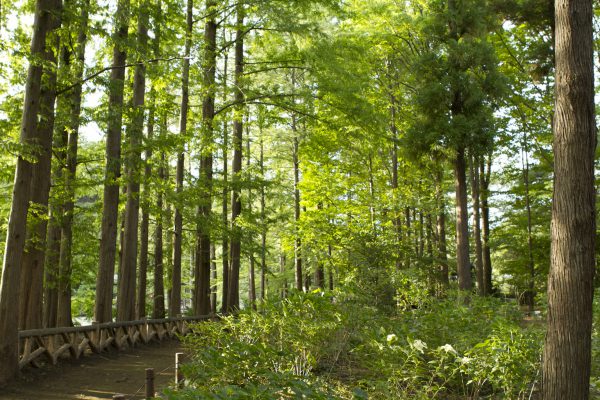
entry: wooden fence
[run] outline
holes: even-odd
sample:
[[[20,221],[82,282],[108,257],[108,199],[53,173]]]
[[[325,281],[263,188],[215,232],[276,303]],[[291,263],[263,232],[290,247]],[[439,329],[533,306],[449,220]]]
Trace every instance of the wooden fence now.
[[[144,344],[154,341],[161,341],[166,338],[173,338],[179,335],[184,335],[189,332],[189,324],[206,320],[210,318],[209,316],[185,317],[159,319],[147,319],[135,321],[100,323],[87,326],[52,328],[19,331],[19,365],[21,369],[30,364],[36,365],[41,357],[55,365],[61,357],[77,359],[86,353],[100,353],[111,347],[120,350],[133,347],[138,344]]]

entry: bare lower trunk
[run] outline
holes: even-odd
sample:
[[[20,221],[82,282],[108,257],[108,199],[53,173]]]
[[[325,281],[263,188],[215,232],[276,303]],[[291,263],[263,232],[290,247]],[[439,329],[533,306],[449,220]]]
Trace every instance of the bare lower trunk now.
[[[128,135],[129,156],[127,161],[127,197],[125,213],[125,223],[123,247],[123,263],[120,276],[117,297],[117,320],[122,321],[133,320],[135,316],[136,284],[136,277],[139,228],[139,197],[140,187],[139,178],[141,166],[141,148],[143,136],[144,107],[145,97],[146,67],[145,63],[141,62],[135,66],[132,103],[133,107],[132,118]],[[139,5],[137,36],[137,51],[140,61],[145,60],[147,51],[149,16],[149,3],[145,1]]]
[[[200,180],[202,187],[202,196],[200,208],[200,213],[204,224],[198,231],[200,248],[195,286],[195,310],[197,315],[206,315],[210,313],[210,302],[211,236],[208,222],[212,214],[213,158],[213,138],[214,130],[213,125],[215,114],[215,94],[217,25],[214,13],[209,13],[205,24],[204,39],[203,82],[204,92],[202,112],[203,125],[202,134],[202,146]],[[216,5],[215,0],[206,0],[206,10],[212,10]]]
[[[31,190],[31,183],[33,164],[20,156],[17,161],[10,214],[7,232],[6,245],[0,289],[0,361],[0,385],[3,385],[17,375],[19,370],[18,359],[18,323],[15,319],[19,310],[20,280],[22,257],[25,244],[27,217]],[[29,66],[26,84],[21,128],[20,143],[24,145],[34,144],[38,140],[37,121],[38,113],[40,104],[42,67],[38,61],[44,58],[46,38],[48,32],[59,24],[53,16],[60,14],[60,2],[53,0],[37,0],[33,33],[30,51],[32,61]]]
[[[459,288],[462,290],[468,291],[472,289],[472,281],[469,254],[468,214],[467,197],[466,164],[464,147],[457,149],[456,158],[454,162],[456,201],[456,237],[457,269]]]
[[[182,207],[179,201],[177,202],[175,208],[173,243],[173,262],[171,299],[169,316],[174,317],[181,313],[181,282],[182,260],[182,234],[183,226]],[[183,137],[187,136],[187,129],[189,106],[189,85],[190,63],[193,23],[193,0],[187,0],[186,17],[185,59],[183,61],[181,111],[179,125],[179,135]],[[185,156],[181,149],[177,159],[176,182],[176,190],[179,197],[182,193],[184,180],[184,166]]]
[[[548,281],[548,311],[546,339],[543,354],[543,377],[542,396],[545,400],[576,399],[589,399],[590,382],[593,286],[595,265],[595,240],[596,228],[594,160],[597,137],[594,109],[593,38],[593,13],[592,2],[587,0],[555,0],[556,22],[556,71],[554,131],[554,186],[552,215],[550,271]]]
[[[229,171],[228,148],[229,144],[228,131],[228,123],[227,118],[224,118],[223,127],[223,180],[222,203],[222,221],[224,233],[222,239],[222,297],[221,312],[226,312],[228,308],[227,304],[230,266],[229,263],[229,227],[228,212],[229,192],[228,169]],[[225,51],[223,63],[223,102],[226,103],[228,96],[227,86],[228,68],[228,55]],[[226,42],[225,29],[223,32],[223,41]]]
[[[47,216],[51,177],[52,135],[54,126],[55,114],[56,85],[57,77],[55,68],[49,68],[45,73],[46,79],[42,83],[40,106],[40,121],[37,127],[39,138],[40,152],[37,163],[34,167],[31,185],[31,202],[35,207],[34,215],[35,225],[27,232],[26,249],[23,255],[20,288],[21,297],[19,311],[19,329],[34,329],[42,327],[43,306],[42,301],[47,228]],[[54,49],[46,49],[44,62],[56,65],[56,56],[55,51],[59,43],[59,37],[55,34]]]
[[[486,295],[485,288],[483,264],[483,256],[481,234],[480,203],[480,185],[478,169],[478,158],[471,156],[470,170],[473,216],[473,234],[475,245],[475,267],[478,292],[480,296]]]
[[[490,239],[489,205],[488,201],[490,192],[489,190],[491,171],[491,155],[489,155],[486,161],[481,160],[480,167],[481,195],[482,229],[483,262],[485,293],[487,294],[491,294],[493,289],[492,284],[492,269],[490,244],[489,237]]]
[[[227,302],[228,312],[239,308],[239,280],[240,274],[241,240],[237,218],[241,215],[242,207],[239,184],[241,179],[242,159],[243,124],[242,119],[244,95],[241,86],[244,69],[244,38],[245,34],[243,26],[244,18],[243,2],[238,3],[237,18],[237,27],[235,45],[235,101],[237,105],[236,110],[236,116],[234,122],[234,129],[233,146],[234,150],[233,161],[233,176],[232,199],[231,212],[232,216],[231,220],[233,233],[231,241],[231,272],[229,277],[228,298]]]
[[[115,42],[113,53],[113,58],[109,89],[109,98],[106,141],[106,162],[103,203],[99,268],[96,283],[96,292],[94,316],[94,320],[98,322],[107,322],[112,320],[112,308],[115,264],[119,199],[119,187],[118,180],[121,174],[121,135],[123,108],[123,93],[125,73],[125,67],[126,59],[125,42],[127,41],[129,24],[129,0],[119,0],[117,4]]]

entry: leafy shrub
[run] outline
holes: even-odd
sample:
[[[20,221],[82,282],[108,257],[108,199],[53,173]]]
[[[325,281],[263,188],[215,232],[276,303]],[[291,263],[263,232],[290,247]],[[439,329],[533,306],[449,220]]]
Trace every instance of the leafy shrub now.
[[[267,302],[260,313],[249,310],[225,317],[218,322],[208,322],[194,326],[194,335],[186,336],[186,343],[194,353],[193,361],[185,367],[184,374],[192,386],[180,394],[181,398],[234,399],[256,398],[265,399],[305,398],[320,399],[334,398],[327,384],[312,374],[327,358],[334,357],[335,347],[328,346],[342,325],[342,317],[333,304],[331,297],[317,291],[309,294],[294,293],[286,299]]]

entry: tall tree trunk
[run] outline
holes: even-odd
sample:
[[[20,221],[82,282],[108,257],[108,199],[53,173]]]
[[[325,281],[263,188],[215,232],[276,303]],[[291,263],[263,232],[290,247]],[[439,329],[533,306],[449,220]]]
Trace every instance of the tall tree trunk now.
[[[279,268],[280,276],[284,277],[283,278],[282,286],[281,291],[281,297],[283,298],[287,297],[288,289],[288,284],[286,274],[286,270],[287,258],[282,245],[281,247],[281,251],[279,259]]]
[[[182,148],[178,154],[177,160],[176,181],[176,190],[178,197],[175,207],[173,245],[173,264],[170,306],[170,316],[174,317],[181,313],[181,282],[182,260],[182,234],[183,228],[182,205],[179,198],[183,189],[185,156]],[[181,110],[179,125],[179,135],[184,138],[187,134],[187,129],[189,106],[189,88],[190,60],[193,29],[193,0],[187,0],[186,19],[185,57],[183,61]]]
[[[295,268],[295,285],[297,290],[302,291],[303,285],[303,269],[302,246],[302,242],[299,231],[300,209],[300,195],[299,184],[300,180],[299,163],[299,146],[298,135],[296,127],[296,116],[292,114],[292,128],[294,136],[293,139],[293,163],[294,185],[294,210],[295,232],[294,260]]]
[[[42,327],[43,305],[43,288],[47,227],[47,216],[51,178],[52,136],[54,128],[57,73],[56,68],[57,59],[56,50],[59,46],[59,35],[54,34],[53,40],[53,48],[46,48],[44,61],[48,67],[44,72],[45,78],[42,82],[40,105],[40,120],[37,126],[39,137],[40,153],[38,157],[38,161],[34,166],[31,184],[31,204],[34,205],[35,225],[27,232],[26,247],[21,266],[20,288],[19,329],[36,329]]]
[[[492,293],[492,268],[490,242],[489,240],[490,236],[489,201],[488,201],[490,192],[489,188],[490,184],[492,159],[491,154],[486,157],[487,161],[482,158],[480,165],[481,197],[482,227],[483,264],[484,278],[485,291],[488,295]]]
[[[150,95],[150,101],[147,130],[147,140],[145,154],[145,161],[144,182],[142,192],[142,200],[141,205],[142,213],[140,231],[139,269],[138,273],[137,294],[135,319],[140,319],[146,317],[146,306],[147,278],[149,254],[149,239],[150,199],[151,196],[149,184],[152,173],[151,161],[152,155],[152,147],[151,142],[153,138],[155,111],[155,93],[153,88]]]
[[[149,96],[149,107],[147,127],[147,139],[145,145],[145,160],[144,181],[142,193],[142,215],[140,231],[140,243],[138,285],[136,307],[136,320],[146,316],[146,307],[147,285],[149,238],[150,205],[152,196],[150,182],[152,178],[152,153],[154,135],[156,102],[157,93],[153,83]],[[154,11],[155,36],[153,42],[153,52],[154,58],[160,58],[160,41],[162,22],[162,1],[159,0]],[[162,226],[160,226],[160,237],[161,241],[160,252],[160,264],[162,267]],[[155,71],[152,75],[153,79],[156,73]],[[161,213],[162,207],[157,209]],[[157,220],[161,220],[160,215]],[[159,230],[157,221],[157,231]],[[157,250],[155,242],[155,252]]]
[[[60,241],[62,213],[62,201],[58,188],[62,179],[62,169],[66,162],[66,142],[63,137],[63,131],[58,129],[54,131],[53,145],[52,145],[55,156],[55,161],[52,167],[51,190],[50,194],[47,240],[44,263],[44,320],[43,324],[45,328],[56,327],[58,310],[58,284],[60,245]]]
[[[256,289],[255,266],[255,260],[254,256],[253,245],[251,245],[250,248],[249,260],[248,283],[249,287],[248,289],[249,303],[252,309],[256,309]],[[248,121],[246,119],[246,152],[247,156],[246,160],[246,164],[248,171],[250,171],[251,163],[251,147],[250,130]],[[252,215],[252,207],[253,199],[251,186],[248,189],[248,211],[249,215]]]
[[[334,278],[333,263],[330,261],[330,265],[328,269],[329,271],[329,290],[332,291],[334,290]],[[331,260],[332,256],[332,247],[330,243],[328,246],[328,254],[329,260]]]
[[[465,152],[464,147],[458,148],[454,162],[456,201],[456,241],[457,269],[459,289],[468,291],[472,289],[472,283],[471,270],[469,256],[468,214],[467,197],[466,167]]]
[[[242,0],[237,4],[237,26],[235,44],[235,97],[236,109],[234,121],[233,135],[233,146],[234,150],[233,161],[231,220],[233,233],[231,241],[231,267],[229,279],[228,295],[227,306],[229,311],[239,309],[239,284],[241,249],[241,239],[237,220],[241,213],[242,209],[242,204],[240,194],[240,185],[242,165],[242,157],[243,123],[242,116],[244,108],[243,104],[245,97],[241,86],[242,84],[244,69],[244,5]]]
[[[2,276],[0,287],[0,361],[0,386],[4,384],[19,373],[18,327],[15,318],[19,310],[21,264],[25,243],[27,219],[31,189],[31,183],[33,164],[24,157],[19,156],[17,162],[10,215],[8,224]],[[24,145],[33,145],[40,139],[37,129],[38,113],[40,107],[42,66],[39,60],[43,60],[45,51],[47,33],[54,28],[58,27],[60,23],[54,16],[60,15],[61,2],[54,0],[37,0],[34,24],[30,51],[31,57],[26,84],[20,138],[20,143]]]
[[[405,246],[407,250],[405,254],[405,265],[407,269],[410,268],[411,264],[411,260],[410,251],[408,251],[409,248],[410,250],[411,243],[411,233],[412,235],[411,226],[411,210],[409,206],[405,207],[405,213],[406,235],[406,241],[407,245]]]
[[[266,276],[267,272],[266,257],[266,238],[267,234],[266,211],[265,175],[264,160],[264,147],[262,118],[259,122],[259,138],[260,152],[259,159],[261,179],[262,180],[260,190],[260,210],[261,232],[261,265],[260,269],[261,273],[260,278],[260,297],[261,301],[264,301],[266,297]]]
[[[228,148],[229,144],[228,131],[228,118],[224,118],[223,127],[223,180],[222,203],[222,222],[223,226],[222,249],[222,297],[221,312],[224,313],[228,310],[227,301],[228,297],[229,275],[230,270],[229,259],[229,227],[228,212],[229,192],[228,169],[229,171]],[[228,53],[225,51],[223,63],[223,103],[227,103],[228,93],[227,87],[228,69]],[[223,41],[227,42],[225,35],[225,29],[223,29]]]
[[[106,160],[101,235],[99,268],[97,277],[94,320],[98,322],[108,322],[112,320],[112,308],[116,245],[118,227],[119,187],[118,180],[121,174],[121,136],[123,109],[123,96],[126,57],[127,59],[126,44],[128,37],[130,5],[130,0],[118,0],[115,19],[116,30],[113,36],[114,43],[113,58],[109,89],[109,97],[106,142]]]
[[[216,249],[215,243],[211,243],[211,282],[212,282],[210,290],[210,314],[216,314],[217,310],[217,292],[218,288],[216,283],[217,277]]]
[[[68,133],[66,165],[63,175],[64,190],[66,195],[63,211],[63,220],[61,234],[59,268],[58,305],[57,326],[72,326],[71,309],[71,286],[73,226],[75,193],[75,184],[77,165],[78,142],[82,99],[82,85],[78,84],[69,94],[67,112],[67,123],[64,128]],[[76,60],[72,64],[72,80],[78,82],[82,80],[85,64],[85,53],[87,38],[88,12],[89,2],[82,4],[81,17],[77,42]]]
[[[480,186],[478,168],[479,162],[477,157],[471,155],[470,166],[471,190],[472,197],[473,217],[473,234],[475,246],[475,267],[478,291],[480,296],[486,296],[485,287],[483,265],[483,256],[481,235],[480,202]]]
[[[392,152],[391,156],[392,160],[392,179],[391,183],[392,189],[392,198],[394,211],[393,216],[393,223],[397,244],[396,268],[398,269],[402,268],[402,258],[400,249],[402,242],[402,232],[401,213],[398,206],[399,200],[398,195],[399,182],[398,143],[398,131],[396,123],[397,103],[396,97],[392,94],[390,101],[390,130],[392,134]]]
[[[137,54],[139,58],[135,68],[134,75],[132,103],[133,107],[130,128],[128,132],[127,181],[127,199],[125,213],[125,225],[123,247],[123,264],[120,272],[117,299],[117,320],[122,321],[133,320],[135,316],[136,284],[136,276],[139,227],[139,200],[140,184],[139,180],[141,165],[141,150],[143,134],[146,65],[149,17],[149,2],[144,1],[139,4],[137,35]]]
[[[525,298],[530,313],[532,313],[535,305],[535,268],[533,252],[532,220],[530,189],[530,177],[529,150],[527,144],[528,137],[525,135],[522,152],[522,168],[525,190],[525,198],[527,218],[528,256],[529,279],[527,292]]]
[[[548,281],[548,309],[547,332],[543,355],[543,382],[542,397],[546,400],[571,399],[588,399],[591,361],[592,310],[595,255],[596,212],[595,206],[594,159],[597,140],[594,110],[593,37],[593,13],[592,2],[588,0],[555,0],[556,24],[556,41],[555,45],[556,67],[556,92],[554,124],[554,187],[551,232],[551,248],[550,271]]]
[[[203,82],[204,94],[202,112],[203,125],[202,134],[202,146],[200,180],[202,187],[202,198],[199,210],[203,221],[203,226],[198,229],[199,258],[197,262],[198,267],[195,279],[195,315],[206,315],[210,313],[210,299],[211,239],[209,225],[212,212],[213,162],[213,144],[215,108],[216,47],[217,27],[215,9],[217,4],[215,0],[206,0],[206,8],[208,16],[205,24],[204,39]]]
[[[446,216],[445,203],[442,185],[443,185],[443,176],[444,174],[441,168],[436,175],[436,202],[438,210],[437,213],[437,230],[438,242],[437,255],[439,264],[440,282],[445,289],[449,286],[449,273],[447,252],[446,233]]]
[[[164,264],[163,235],[163,190],[162,188],[167,179],[165,172],[166,164],[166,159],[164,151],[161,154],[160,166],[158,172],[158,177],[162,186],[158,189],[156,203],[156,209],[158,213],[156,217],[156,229],[154,235],[154,269],[153,312],[153,317],[158,315],[158,319],[164,317],[165,312],[164,307],[164,282],[163,278]],[[165,132],[161,130],[161,137]],[[170,311],[172,308],[172,304],[170,304]],[[157,297],[162,295],[162,299]]]

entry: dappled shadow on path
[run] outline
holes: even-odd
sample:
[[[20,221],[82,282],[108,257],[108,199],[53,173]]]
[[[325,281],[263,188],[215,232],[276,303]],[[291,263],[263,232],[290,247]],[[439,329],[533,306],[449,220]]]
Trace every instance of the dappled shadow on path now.
[[[7,387],[0,390],[0,400],[27,400],[82,399],[92,400],[99,399],[112,399],[113,395],[118,393],[127,395],[126,399],[144,399],[145,368],[155,368],[155,386],[157,391],[168,387],[174,380],[175,353],[183,350],[180,342],[175,340],[166,340],[161,343],[156,343],[141,346],[121,352],[112,351],[98,355],[85,356],[77,360],[61,360],[58,366],[43,366],[39,368],[28,368],[24,370],[20,378]]]

